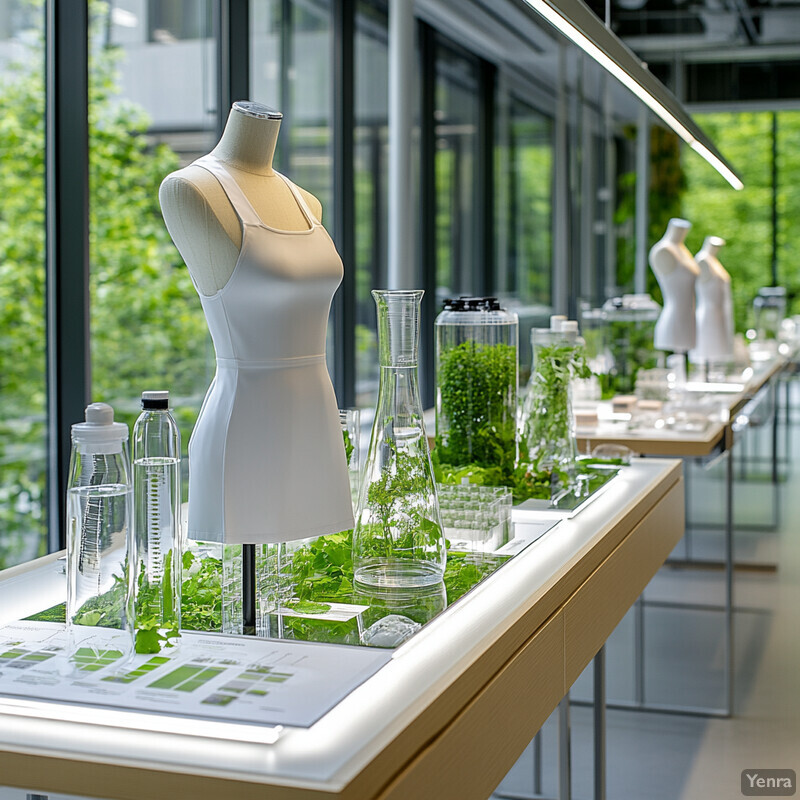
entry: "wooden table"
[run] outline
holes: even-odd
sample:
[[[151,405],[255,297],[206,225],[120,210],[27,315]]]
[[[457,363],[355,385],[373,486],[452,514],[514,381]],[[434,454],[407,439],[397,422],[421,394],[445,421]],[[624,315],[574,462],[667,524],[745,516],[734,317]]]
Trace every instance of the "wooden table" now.
[[[37,790],[122,799],[282,798],[288,800],[331,798],[397,800],[443,798],[486,800],[678,542],[683,532],[683,490],[680,460],[634,460],[579,516],[563,521],[433,621],[394,653],[392,660],[308,729],[290,728],[273,744],[204,739],[202,719],[194,722],[192,734],[168,734],[125,727],[125,712],[119,712],[120,727],[97,724],[89,707],[81,720],[57,721],[45,706],[31,713],[23,701],[0,697],[0,784]],[[0,573],[0,609],[11,596],[22,609],[36,590],[36,577],[54,556]]]

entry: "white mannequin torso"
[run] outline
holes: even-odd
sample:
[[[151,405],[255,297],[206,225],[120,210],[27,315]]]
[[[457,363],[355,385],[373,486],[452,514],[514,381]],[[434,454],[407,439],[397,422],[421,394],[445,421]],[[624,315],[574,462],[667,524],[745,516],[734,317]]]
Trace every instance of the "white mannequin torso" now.
[[[208,297],[224,287],[232,274],[242,246],[242,231],[239,219],[219,183],[207,170],[192,164],[167,176],[162,183],[159,192],[159,199],[167,228],[182,257],[199,292]],[[234,178],[262,220],[273,228],[294,231],[306,229],[308,224],[285,181],[273,169],[272,164],[282,116],[276,112],[264,117],[254,117],[240,111],[237,106],[245,107],[249,104],[234,104],[222,137],[212,152]],[[297,186],[315,218],[321,219],[321,203],[312,195]]]
[[[703,360],[729,360],[733,354],[733,309],[730,276],[718,260],[717,253],[725,243],[724,239],[712,236],[706,238],[702,247],[694,258],[701,271],[696,285],[697,305],[696,315],[697,323],[697,335],[693,358]]]
[[[674,218],[669,221],[666,233],[650,250],[648,259],[661,289],[664,302],[663,309],[656,324],[654,336],[655,349],[685,353],[694,346],[696,333],[695,308],[695,284],[700,271],[684,241],[691,225],[688,221]]]
[[[325,341],[332,297],[342,280],[342,261],[318,217],[319,205],[270,167],[280,120],[264,106],[235,103],[221,141],[211,154],[165,179],[160,195],[165,221],[195,281],[214,345],[217,369],[189,441],[188,535],[198,540],[243,543],[288,541],[338,532],[353,527],[352,501],[336,398],[325,361]],[[309,487],[313,487],[313,502],[309,502]]]

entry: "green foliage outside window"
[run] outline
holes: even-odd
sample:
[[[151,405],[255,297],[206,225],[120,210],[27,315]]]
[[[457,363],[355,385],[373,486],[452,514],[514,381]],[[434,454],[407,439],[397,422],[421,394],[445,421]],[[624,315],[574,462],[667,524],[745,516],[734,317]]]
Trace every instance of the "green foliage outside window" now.
[[[89,78],[92,399],[115,403],[118,418],[130,424],[138,413],[138,398],[143,389],[169,387],[174,398],[190,398],[176,410],[186,444],[197,406],[210,379],[206,368],[208,341],[202,312],[188,274],[164,227],[158,203],[158,186],[165,175],[179,166],[177,155],[165,145],[153,146],[145,134],[150,123],[142,110],[118,97],[119,48],[93,48]],[[0,464],[0,569],[44,551],[47,526],[45,515],[45,327],[44,46],[41,26],[17,44],[21,55],[0,73],[0,185]],[[101,41],[109,6],[95,1],[90,6],[93,44]]]

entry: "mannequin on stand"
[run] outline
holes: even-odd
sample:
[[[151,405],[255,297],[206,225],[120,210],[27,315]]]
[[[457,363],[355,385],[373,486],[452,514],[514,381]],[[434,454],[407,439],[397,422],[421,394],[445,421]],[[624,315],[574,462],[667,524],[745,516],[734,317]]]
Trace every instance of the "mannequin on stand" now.
[[[717,253],[725,244],[725,240],[719,237],[711,236],[706,238],[700,250],[694,258],[701,271],[696,286],[697,307],[696,312],[697,329],[696,344],[692,354],[692,360],[708,363],[730,361],[733,356],[733,341],[734,335],[733,308],[730,276],[717,258]]]
[[[656,323],[654,335],[654,347],[658,350],[671,351],[682,356],[685,370],[685,355],[695,344],[696,332],[695,309],[695,283],[701,271],[684,242],[691,225],[687,220],[674,218],[669,221],[665,234],[650,250],[648,260],[661,289],[664,303],[662,311]]]
[[[257,103],[234,103],[222,137],[210,154],[168,176],[162,184],[159,196],[166,225],[187,266],[202,303],[217,355],[217,370],[202,407],[189,444],[189,537],[201,540],[243,544],[283,542],[342,531],[354,526],[349,481],[336,400],[325,362],[325,343],[331,300],[344,274],[340,257],[320,221],[320,202],[275,171],[272,165],[282,114]]]

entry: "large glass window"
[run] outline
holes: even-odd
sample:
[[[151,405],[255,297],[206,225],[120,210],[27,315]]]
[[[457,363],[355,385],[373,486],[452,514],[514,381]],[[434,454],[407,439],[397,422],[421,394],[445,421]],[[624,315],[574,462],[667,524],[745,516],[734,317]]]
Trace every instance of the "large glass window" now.
[[[537,305],[549,310],[551,298],[552,228],[553,149],[552,120],[511,94],[508,101],[507,114],[498,114],[496,161],[496,231],[495,254],[496,262],[495,291],[505,296],[513,296],[524,306]]]
[[[92,4],[89,90],[90,138],[90,255],[92,398],[114,404],[117,417],[130,424],[139,413],[139,398],[142,390],[169,389],[185,449],[203,397],[213,374],[213,355],[201,306],[187,271],[165,228],[158,203],[158,187],[165,176],[211,148],[215,139],[214,120],[204,99],[214,94],[209,82],[214,72],[209,39],[173,45],[147,42],[148,21],[136,16],[120,18],[106,3]],[[182,84],[163,80],[163,75],[182,75]],[[189,75],[191,63],[204,66]]]
[[[687,187],[682,197],[682,215],[694,225],[685,242],[693,254],[698,252],[706,236],[712,235],[724,238],[728,244],[719,253],[720,261],[731,274],[737,330],[744,330],[752,324],[750,313],[753,298],[759,287],[771,284],[772,237],[772,114],[767,112],[696,114],[697,121],[739,172],[745,187],[741,192],[733,193],[723,178],[704,161],[691,152],[684,152],[681,162]],[[792,275],[795,270],[794,264],[789,264],[786,275]]]
[[[435,117],[436,123],[436,255],[437,309],[445,297],[477,292],[480,271],[489,266],[480,262],[482,254],[478,250],[480,231],[480,188],[478,181],[480,93],[479,64],[476,58],[437,37]]]
[[[47,540],[46,489],[46,350],[45,311],[44,56],[43,37],[43,3],[8,1],[0,9],[0,153],[0,193],[3,199],[0,209],[0,569],[44,554]]]
[[[283,115],[274,166],[296,184],[315,196],[322,205],[322,224],[332,234],[336,209],[333,203],[333,78],[333,26],[330,0],[268,0],[250,4],[250,75],[251,99],[281,111]],[[329,369],[333,368],[333,315],[332,311],[327,338],[327,357]]]
[[[372,288],[385,287],[388,261],[387,248],[388,222],[388,51],[386,10],[367,0],[357,4],[355,35],[355,145],[354,161],[356,272],[356,404],[361,407],[374,405],[377,395],[378,367],[375,305],[370,293]]]
[[[333,104],[332,57],[332,26],[330,0],[268,0],[261,3],[251,3],[251,99],[281,111],[283,118],[275,165],[295,183],[315,195],[323,205],[323,224],[331,232],[335,209],[331,201],[333,180],[332,160]]]

